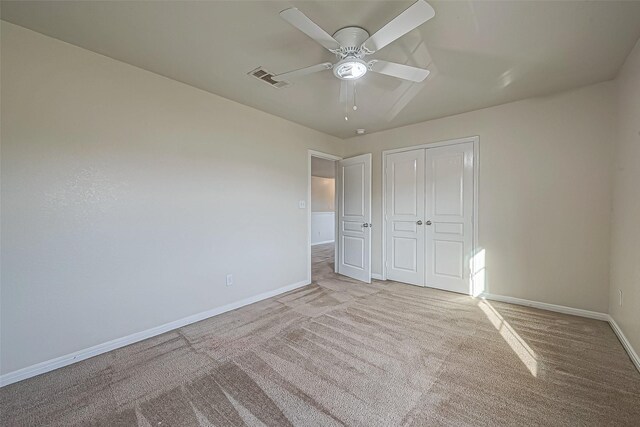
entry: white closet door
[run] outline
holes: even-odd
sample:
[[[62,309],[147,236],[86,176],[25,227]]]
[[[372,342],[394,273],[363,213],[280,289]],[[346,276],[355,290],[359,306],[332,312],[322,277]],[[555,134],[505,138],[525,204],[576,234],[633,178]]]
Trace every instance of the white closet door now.
[[[425,201],[425,148],[386,155],[385,185],[386,197],[385,227],[386,231],[386,263],[387,279],[417,285],[424,286],[425,278],[425,228],[424,223]]]
[[[371,283],[371,153],[338,161],[339,223],[339,246],[338,273],[369,283]]]
[[[473,143],[466,143],[426,149],[426,250],[427,254],[426,277],[426,286],[468,294],[470,293],[470,258],[472,249],[473,233],[472,225],[473,216]]]

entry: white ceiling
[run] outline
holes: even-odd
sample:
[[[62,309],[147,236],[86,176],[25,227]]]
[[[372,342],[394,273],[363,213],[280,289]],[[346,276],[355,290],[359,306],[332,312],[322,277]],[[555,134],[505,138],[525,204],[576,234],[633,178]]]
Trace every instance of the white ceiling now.
[[[311,157],[311,175],[313,176],[327,178],[335,178],[335,161],[316,157]]]
[[[533,96],[548,94],[614,78],[626,57],[640,36],[640,1],[575,2],[517,1],[506,2],[430,1],[436,12],[434,18],[377,53],[372,57],[429,68],[432,73],[423,84],[409,84],[390,77],[369,73],[358,83],[358,112],[351,112],[349,121],[344,121],[344,107],[339,104],[339,82],[330,71],[308,76],[288,88],[275,89],[245,74],[259,65],[277,73],[336,59],[333,55],[281,19],[278,12],[295,5],[330,34],[345,26],[360,26],[373,33],[411,4],[410,1],[255,1],[165,2],[3,1],[1,7],[2,19],[208,91],[321,131],[344,138],[354,136],[356,128],[365,128],[368,133],[500,104]]]

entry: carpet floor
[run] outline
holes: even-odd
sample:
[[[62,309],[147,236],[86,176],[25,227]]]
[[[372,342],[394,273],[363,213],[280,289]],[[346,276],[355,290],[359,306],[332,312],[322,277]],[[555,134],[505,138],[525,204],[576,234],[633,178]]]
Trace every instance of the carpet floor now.
[[[587,426],[640,425],[640,376],[608,324],[604,322],[502,303],[486,302],[458,294],[390,282],[363,284],[334,274],[332,245],[313,247],[313,284],[15,384],[0,389],[1,426],[86,425],[123,426],[225,426],[248,425],[289,426],[341,425],[374,426],[418,425],[477,426],[510,425]]]

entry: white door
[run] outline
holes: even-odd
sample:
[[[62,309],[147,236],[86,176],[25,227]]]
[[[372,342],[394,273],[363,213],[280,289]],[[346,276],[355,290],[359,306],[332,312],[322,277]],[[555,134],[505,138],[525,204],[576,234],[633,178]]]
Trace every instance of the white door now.
[[[473,143],[466,143],[426,149],[426,214],[425,219],[427,263],[426,268],[426,286],[468,294],[470,293],[470,258],[472,249],[473,233]]]
[[[386,155],[385,183],[386,199],[385,225],[386,235],[386,263],[387,279],[423,286],[425,282],[425,228],[424,224],[425,202],[425,148]]]
[[[338,273],[369,283],[371,282],[371,153],[342,160],[338,162],[339,223],[338,232]]]

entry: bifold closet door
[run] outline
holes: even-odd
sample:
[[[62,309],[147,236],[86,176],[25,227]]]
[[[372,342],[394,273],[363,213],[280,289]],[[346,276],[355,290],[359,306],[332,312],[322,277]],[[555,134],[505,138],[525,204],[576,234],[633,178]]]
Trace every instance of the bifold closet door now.
[[[425,148],[386,155],[386,162],[385,178],[386,206],[385,218],[386,224],[386,263],[387,279],[417,285],[424,286],[425,280],[425,229],[424,224],[425,202]]]
[[[468,294],[470,293],[470,260],[473,238],[473,143],[465,143],[426,149],[426,176],[426,286]]]

